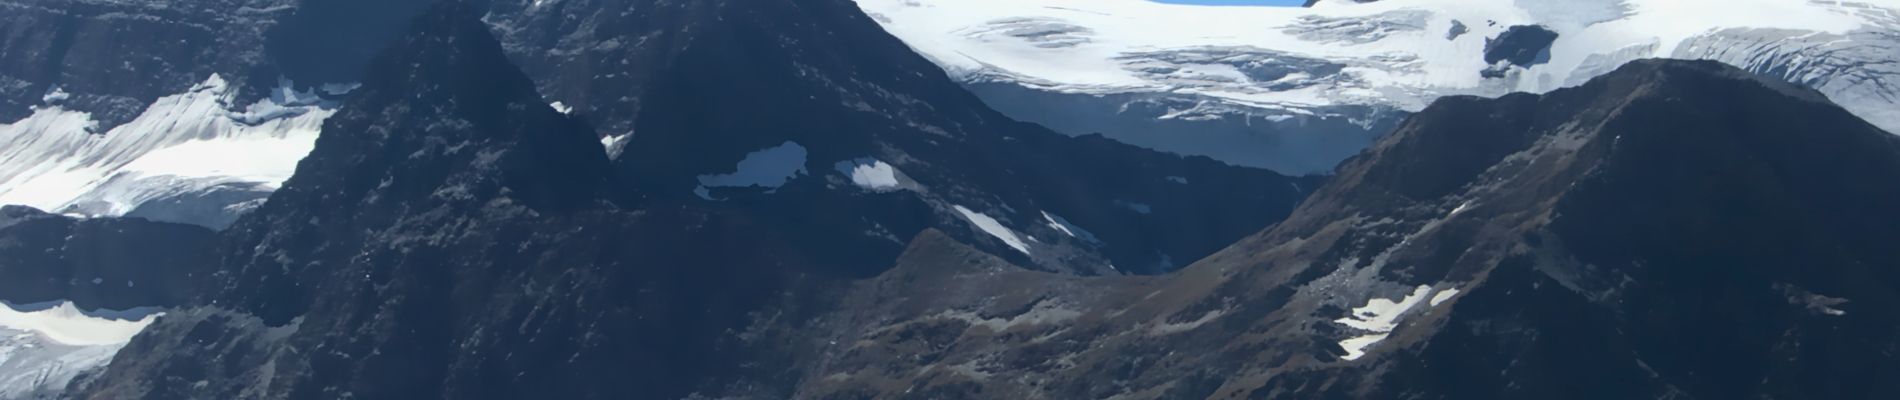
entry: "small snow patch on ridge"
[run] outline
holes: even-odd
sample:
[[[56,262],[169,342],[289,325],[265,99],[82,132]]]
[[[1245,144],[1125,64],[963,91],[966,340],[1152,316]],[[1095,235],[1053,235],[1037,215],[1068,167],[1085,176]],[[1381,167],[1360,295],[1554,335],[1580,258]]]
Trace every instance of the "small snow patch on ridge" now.
[[[1430,301],[1429,304],[1434,307],[1438,306],[1442,303],[1454,297],[1459,293],[1458,289],[1453,288],[1441,291],[1434,295]]]
[[[1007,245],[1027,255],[1029,251],[1026,243],[1015,233],[995,219],[982,213],[978,213],[960,205],[955,205],[954,209],[960,213],[975,226],[986,233],[1002,241]]]
[[[562,102],[557,101],[550,103],[550,106],[556,111],[562,114],[571,114],[574,109],[570,106],[566,105]]]
[[[70,98],[70,94],[57,86],[53,86],[42,98],[42,102],[49,105],[60,102],[69,98]]]
[[[600,141],[609,159],[617,159],[623,151],[628,139],[631,137],[631,134],[623,134],[619,135],[613,135],[602,137]]]
[[[861,158],[839,162],[835,167],[839,172],[849,177],[853,184],[865,189],[878,192],[894,190],[900,187],[899,173],[894,167],[880,160],[872,158]]]
[[[1366,305],[1354,308],[1348,317],[1334,320],[1338,323],[1362,330],[1377,332],[1389,332],[1396,328],[1398,317],[1428,297],[1432,291],[1431,286],[1421,285],[1411,294],[1398,301],[1381,298],[1373,298],[1368,300]]]
[[[1042,214],[1050,227],[1067,235],[1090,242],[1095,242],[1099,243],[1099,239],[1090,232],[1080,227],[1074,225],[1062,217],[1044,211]]]
[[[1350,361],[1363,357],[1371,347],[1389,337],[1390,333],[1397,328],[1400,317],[1429,298],[1429,304],[1434,307],[1454,297],[1460,292],[1456,289],[1447,289],[1434,295],[1433,287],[1429,285],[1419,285],[1413,292],[1398,300],[1375,298],[1369,299],[1364,306],[1353,308],[1351,314],[1334,322],[1365,332],[1364,334],[1343,340],[1337,343],[1348,353],[1341,359]]]

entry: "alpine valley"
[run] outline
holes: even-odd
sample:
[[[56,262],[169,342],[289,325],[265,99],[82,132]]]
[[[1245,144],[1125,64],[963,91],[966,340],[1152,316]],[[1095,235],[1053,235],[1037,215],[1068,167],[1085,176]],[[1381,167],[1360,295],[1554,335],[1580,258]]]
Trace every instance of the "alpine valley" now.
[[[1900,302],[1900,113],[1900,3],[1834,0],[1318,0],[1301,7],[1199,5],[1119,0],[0,0],[0,399],[1145,399],[1900,398]]]

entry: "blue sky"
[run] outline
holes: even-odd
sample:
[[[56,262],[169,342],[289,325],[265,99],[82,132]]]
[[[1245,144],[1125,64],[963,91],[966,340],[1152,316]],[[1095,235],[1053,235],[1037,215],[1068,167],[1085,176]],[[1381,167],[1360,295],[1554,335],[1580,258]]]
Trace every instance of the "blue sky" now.
[[[1240,5],[1290,6],[1300,6],[1304,4],[1305,0],[1150,0],[1161,3],[1210,5],[1223,5],[1227,6]]]

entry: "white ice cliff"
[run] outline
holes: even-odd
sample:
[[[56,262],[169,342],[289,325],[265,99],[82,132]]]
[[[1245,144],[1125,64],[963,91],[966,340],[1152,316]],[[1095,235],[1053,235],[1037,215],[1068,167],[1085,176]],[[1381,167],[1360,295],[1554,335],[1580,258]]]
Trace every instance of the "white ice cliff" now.
[[[1893,132],[1900,128],[1900,2],[1884,0],[1449,0],[1323,1],[1310,8],[1163,4],[1146,0],[858,0],[858,4],[892,33],[942,67],[1004,113],[1072,134],[1101,133],[1132,144],[1291,173],[1324,172],[1380,135],[1404,112],[1416,111],[1440,96],[1467,94],[1493,96],[1514,91],[1543,92],[1579,83],[1639,57],[1714,59],[1814,87],[1861,116]],[[1484,61],[1488,43],[1513,26],[1539,25],[1560,35],[1533,63],[1497,66]],[[1493,78],[1480,75],[1488,67],[1498,69]]]

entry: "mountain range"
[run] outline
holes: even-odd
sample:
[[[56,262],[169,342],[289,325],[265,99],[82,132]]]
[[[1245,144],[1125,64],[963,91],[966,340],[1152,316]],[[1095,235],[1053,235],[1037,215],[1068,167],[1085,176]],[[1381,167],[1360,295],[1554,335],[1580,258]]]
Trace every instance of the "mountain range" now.
[[[1878,312],[1900,301],[1900,140],[1881,128],[1883,6],[1825,1],[1789,7],[1777,22],[1745,11],[1706,23],[1817,40],[1841,35],[1819,47],[1742,45],[1752,52],[1821,51],[1818,65],[1800,57],[1748,58],[1754,64],[1645,58],[1662,50],[1596,55],[1572,39],[1635,28],[1689,41],[1652,21],[1674,7],[1625,4],[1595,21],[1547,19],[1606,10],[1578,3],[1323,2],[1274,12],[1309,29],[1273,28],[1293,39],[1340,49],[1333,57],[1220,50],[1200,33],[1160,39],[1207,45],[1146,56],[1181,66],[1077,67],[1053,75],[1087,80],[1132,71],[1185,81],[1076,89],[1035,85],[987,65],[971,72],[920,35],[919,10],[964,6],[988,13],[1089,11],[1052,5],[882,3],[869,0],[0,0],[0,396],[25,398],[1891,398],[1900,319]],[[1210,103],[1227,89],[1267,96],[1325,93],[1325,102],[1276,108],[1266,103],[1227,104],[1209,120],[1240,116],[1325,128],[1327,148],[1215,146],[1282,161],[1275,151],[1309,154],[1299,169],[1165,147],[1104,129],[1099,135],[1036,119],[1102,113],[1104,103],[1184,95]],[[1081,63],[1092,58],[1034,56],[1111,44],[1112,27],[1024,18],[952,51]],[[1258,77],[1184,90],[1211,63],[1241,62],[1325,85],[1251,88]],[[1446,29],[1444,53],[1394,51],[1430,48],[1408,21]],[[1061,107],[1085,114],[1015,108],[995,90],[1039,93],[1017,106]],[[1105,126],[1159,116],[1083,116]],[[1099,7],[1202,9],[1105,1]],[[1039,50],[1016,52],[1005,42],[1032,39]],[[959,11],[937,11],[949,25],[970,21]],[[1357,89],[1412,94],[1348,98]]]

